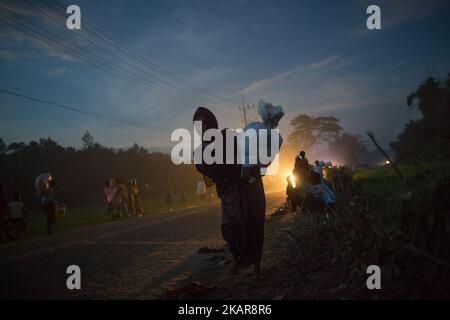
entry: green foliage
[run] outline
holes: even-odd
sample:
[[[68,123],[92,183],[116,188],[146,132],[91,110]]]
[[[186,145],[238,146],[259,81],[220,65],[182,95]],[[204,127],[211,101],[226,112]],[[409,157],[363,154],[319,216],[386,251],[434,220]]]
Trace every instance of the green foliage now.
[[[432,78],[426,79],[418,88],[407,97],[407,102],[408,106],[417,108],[422,113],[422,118],[418,120],[412,120],[406,126],[403,132],[399,134],[397,141],[391,143],[391,147],[396,153],[398,160],[403,162],[428,161],[448,161],[450,157],[450,123],[448,120],[450,116],[450,73],[443,82]],[[414,106],[414,101],[419,102]]]
[[[401,180],[386,168],[367,172],[357,173],[354,178],[359,182],[359,195],[366,198],[368,202],[367,212],[355,213],[355,209],[347,211],[344,215],[353,216],[347,226],[365,238],[351,240],[352,253],[351,260],[363,265],[376,264],[382,266],[385,279],[383,298],[417,297],[438,298],[449,298],[450,257],[450,202],[447,196],[450,185],[450,166],[437,165],[433,166],[416,168],[411,166],[399,167],[412,189],[406,189]],[[364,223],[354,223],[363,219]],[[447,283],[441,283],[445,278]]]

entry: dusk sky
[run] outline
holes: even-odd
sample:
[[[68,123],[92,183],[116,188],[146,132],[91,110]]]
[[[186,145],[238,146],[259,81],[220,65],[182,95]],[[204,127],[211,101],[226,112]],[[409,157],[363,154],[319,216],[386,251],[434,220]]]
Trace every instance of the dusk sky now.
[[[50,136],[62,145],[80,147],[82,134],[88,130],[100,144],[117,147],[129,147],[135,142],[146,147],[170,147],[170,134],[176,128],[192,128],[191,119],[197,105],[208,105],[217,114],[220,127],[242,127],[242,113],[237,108],[244,93],[246,103],[253,104],[262,99],[284,106],[286,113],[280,124],[283,136],[291,131],[290,120],[300,113],[338,117],[346,131],[363,134],[371,129],[385,147],[395,138],[407,121],[417,115],[406,107],[406,96],[430,75],[442,76],[450,72],[450,1],[319,1],[278,1],[242,0],[180,1],[176,0],[146,1],[72,1],[64,5],[77,4],[81,9],[81,31],[72,31],[48,18],[22,0],[8,1],[1,0],[2,13],[12,11],[63,37],[83,52],[96,55],[105,63],[113,62],[124,69],[131,70],[130,64],[137,65],[149,80],[145,88],[73,57],[61,49],[31,37],[5,22],[4,16],[0,16],[0,88],[28,93],[62,104],[100,114],[143,128],[139,129],[112,123],[47,105],[0,93],[0,135],[7,143],[21,141],[27,142]],[[106,43],[102,43],[86,30],[89,22],[131,51],[146,58],[145,65]],[[366,7],[375,3],[381,7],[381,30],[367,30],[366,25]],[[65,20],[42,1],[27,1],[65,24]],[[107,55],[107,51],[120,56],[121,61]],[[259,118],[252,110],[249,116],[253,121]],[[53,0],[44,1],[54,5]]]

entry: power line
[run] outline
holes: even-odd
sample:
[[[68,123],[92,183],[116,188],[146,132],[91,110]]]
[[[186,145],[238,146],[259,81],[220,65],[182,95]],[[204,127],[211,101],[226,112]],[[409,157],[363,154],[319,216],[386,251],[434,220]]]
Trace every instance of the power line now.
[[[56,47],[69,55],[94,66],[103,71],[114,75],[126,81],[131,81],[147,89],[160,91],[159,93],[167,98],[176,100],[183,103],[195,104],[195,102],[188,100],[186,97],[172,96],[170,92],[162,91],[162,88],[153,88],[149,87],[142,77],[125,68],[113,64],[112,67],[103,61],[101,57],[93,53],[89,56],[79,48],[60,36],[40,26],[26,18],[4,7],[0,6],[0,15],[7,19],[3,20],[10,25],[20,30],[33,38],[36,38],[54,48]],[[92,116],[105,121],[109,121],[119,125],[123,125],[125,121],[118,120],[110,117],[78,109],[74,108],[63,104],[58,104],[36,96],[31,94],[25,94],[19,93],[9,90],[2,89],[3,94],[8,94],[27,99],[35,99],[36,102],[44,103],[60,107],[70,111]],[[61,41],[57,41],[29,26],[31,25]],[[137,126],[132,123],[125,123],[125,125],[136,128]],[[15,21],[13,17],[18,17],[22,23]],[[145,127],[140,127],[140,129],[149,129]],[[70,47],[64,45],[63,43],[67,43]],[[23,21],[28,22],[28,24],[24,24]],[[156,129],[164,131],[164,129]],[[69,48],[74,46],[74,49]]]
[[[126,81],[131,81],[141,86],[145,85],[133,76],[126,78],[122,75],[124,74],[115,70],[111,70],[107,68],[108,66],[105,67],[105,64],[80,53],[71,51],[65,47],[60,44],[54,42],[54,40],[40,33],[33,29],[24,27],[24,26],[18,24],[12,20],[6,22],[16,28],[27,34],[33,38],[37,37],[40,40],[47,44],[51,47],[55,48],[55,47],[61,50],[69,55],[87,63],[93,65],[97,68],[105,72],[110,73]],[[168,98],[174,98],[167,95],[161,94]],[[145,89],[150,89],[148,86],[144,86]],[[180,102],[186,103],[186,101],[177,100]],[[1,14],[5,17],[1,12]]]
[[[161,74],[176,81],[181,85],[192,90],[203,91],[201,88],[170,72],[165,69],[147,58],[132,50],[129,45],[126,45],[115,39],[111,36],[107,34],[91,23],[84,17],[83,20],[83,24],[93,29],[95,32],[88,30],[90,28],[84,28],[92,34],[103,41],[117,49],[128,56],[134,59],[139,60],[142,64],[146,65]],[[204,95],[211,98],[216,101],[229,103],[228,99],[220,97],[216,97],[211,95]],[[54,0],[53,2],[62,9],[65,10],[66,7],[60,1]],[[46,1],[44,0],[39,0],[42,2],[53,8],[56,12],[58,10]]]
[[[0,93],[25,99],[44,104],[63,109],[71,112],[94,117],[98,119],[105,120],[121,126],[123,125],[137,129],[142,130],[157,130],[166,132],[166,130],[155,126],[147,127],[142,126],[125,120],[121,120],[98,113],[93,112],[81,109],[64,104],[59,103],[48,100],[35,95],[27,94],[23,94],[19,92],[3,88],[0,87]],[[13,85],[2,82],[8,86],[17,88],[20,91],[25,92],[25,90],[19,88]]]
[[[29,35],[33,38],[37,36],[40,40],[46,43],[51,47],[56,47],[69,55],[94,66],[105,72],[110,73],[126,81],[131,81],[149,90],[153,90],[167,98],[171,98],[179,102],[191,104],[195,104],[196,103],[182,97],[174,96],[161,88],[157,88],[149,87],[142,78],[130,71],[122,67],[114,65],[109,65],[102,60],[98,55],[91,53],[95,58],[90,57],[84,52],[69,42],[65,39],[54,33],[45,29],[22,16],[12,13],[15,16],[25,21],[49,34],[74,48],[75,49],[71,49],[66,46],[34,29],[18,23],[17,21],[11,20],[8,23]]]
[[[178,88],[172,86],[172,84],[166,81],[162,81],[159,78],[143,69],[129,62],[113,52],[112,50],[108,50],[102,46],[100,46],[98,42],[96,42],[89,37],[84,35],[83,32],[74,32],[75,35],[87,41],[101,50],[108,55],[131,67],[138,72],[140,72],[153,79],[162,83],[170,90],[179,90]],[[65,22],[59,20],[52,15],[42,10],[38,7],[32,4],[27,0],[23,0],[27,5],[31,7],[36,11],[52,20],[57,23],[55,24],[62,25],[65,29]],[[201,101],[198,105],[204,103],[204,98],[186,91],[180,91],[184,94],[187,94],[190,99],[195,99]],[[52,6],[45,1],[40,1],[44,3],[49,7],[53,9],[56,13],[64,18],[64,14],[60,12]],[[92,31],[89,30],[89,28],[82,28],[86,31],[92,35]]]
[[[65,39],[54,33],[45,29],[26,18],[0,6],[1,9],[7,11],[11,14],[48,33],[70,46],[75,48],[75,50],[67,47],[32,28],[20,24],[2,13],[3,16],[10,20],[6,22],[33,37],[37,36],[40,40],[48,44],[52,47],[56,47],[73,57],[77,58],[100,69],[105,72],[110,73],[126,81],[131,81],[145,88],[146,89],[155,91],[159,94],[164,96],[167,98],[176,100],[184,104],[196,104],[196,102],[181,96],[175,96],[163,88],[155,87],[149,87],[142,77],[122,67],[115,65],[109,65],[101,60],[99,56],[93,53],[90,54],[94,56],[94,58],[87,56],[85,53]],[[123,78],[126,73],[127,78]],[[114,70],[110,70],[111,67]]]

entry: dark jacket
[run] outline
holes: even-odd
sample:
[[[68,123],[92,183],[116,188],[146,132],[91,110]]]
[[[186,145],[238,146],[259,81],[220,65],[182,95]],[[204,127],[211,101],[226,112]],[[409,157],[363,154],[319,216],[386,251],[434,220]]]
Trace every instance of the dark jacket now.
[[[221,131],[223,139],[223,160],[221,165],[216,163],[212,164],[201,163],[203,164],[196,164],[196,169],[205,176],[211,178],[216,184],[218,196],[220,197],[223,191],[226,186],[227,182],[239,180],[241,175],[241,165],[237,164],[237,140],[235,137],[233,142],[234,146],[234,164],[226,164],[226,147],[227,143],[226,138],[226,128]],[[204,142],[202,145],[202,152],[208,145],[213,142]]]

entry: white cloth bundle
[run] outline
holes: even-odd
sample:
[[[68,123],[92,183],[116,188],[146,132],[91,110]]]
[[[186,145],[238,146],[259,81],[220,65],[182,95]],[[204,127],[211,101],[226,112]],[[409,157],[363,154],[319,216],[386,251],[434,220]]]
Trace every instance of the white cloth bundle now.
[[[278,130],[275,130],[278,125],[279,120],[283,117],[284,114],[282,106],[274,106],[270,103],[260,100],[258,103],[258,114],[260,115],[263,122],[255,122],[248,124],[240,134],[239,137],[240,155],[241,159],[240,160],[244,167],[260,166],[265,167],[269,165],[274,159],[278,153],[283,141],[283,140]],[[265,148],[265,150],[261,150],[261,148]]]
[[[41,197],[42,197],[46,190],[47,191],[49,188],[49,184],[52,179],[52,178],[51,174],[47,173],[42,173],[36,178],[35,183],[35,188],[38,196]]]

